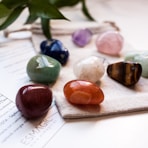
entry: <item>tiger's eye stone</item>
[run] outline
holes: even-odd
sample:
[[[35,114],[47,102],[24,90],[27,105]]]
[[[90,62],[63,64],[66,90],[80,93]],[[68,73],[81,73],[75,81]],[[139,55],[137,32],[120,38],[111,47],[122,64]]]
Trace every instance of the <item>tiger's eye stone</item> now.
[[[113,56],[117,56],[120,52],[122,49],[124,41],[122,36],[117,32],[113,31],[108,31],[106,32],[105,32],[98,36],[96,40],[96,44],[97,50],[101,53]]]
[[[104,94],[100,87],[95,84],[88,81],[78,80],[72,80],[65,84],[63,91],[64,91],[64,94],[66,98],[69,102],[73,104],[92,105],[97,105],[101,103],[104,99]]]
[[[19,109],[23,116],[29,119],[37,118],[47,113],[52,102],[52,91],[46,86],[38,84],[33,84],[31,85],[27,85],[20,88],[17,93],[16,98],[16,105],[18,109]]]
[[[120,62],[116,63],[108,65],[107,69],[107,73],[109,77],[113,79],[126,86],[131,86],[137,83],[140,78],[142,72],[142,68],[140,64],[139,63],[125,62]]]
[[[104,60],[103,58],[100,58],[96,56],[91,56],[87,58],[85,58],[75,63],[73,69],[74,73],[76,76],[78,78],[82,80],[90,81],[94,83],[100,80],[101,78],[104,74],[105,73]]]
[[[61,64],[56,60],[48,56],[44,55],[37,55],[33,57],[29,60],[29,61],[27,65],[27,73],[31,80],[35,82],[44,83],[52,83],[56,81],[59,75],[61,67]]]

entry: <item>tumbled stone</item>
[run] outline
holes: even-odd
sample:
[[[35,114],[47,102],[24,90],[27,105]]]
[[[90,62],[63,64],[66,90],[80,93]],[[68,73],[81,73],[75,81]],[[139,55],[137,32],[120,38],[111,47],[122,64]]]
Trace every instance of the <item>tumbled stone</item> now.
[[[93,82],[94,83],[100,80],[101,78],[104,74],[105,73],[104,60],[103,58],[100,58],[96,56],[91,56],[87,58],[85,58],[75,63],[73,69],[74,73],[78,79],[89,81]]]
[[[61,67],[61,64],[56,60],[48,56],[39,54],[40,55],[37,55],[31,58],[27,64],[27,73],[31,80],[36,82],[43,83],[52,83],[56,81],[59,75]]]
[[[41,53],[49,56],[57,60],[63,65],[65,65],[67,63],[69,56],[69,51],[66,49],[61,41],[54,39],[52,40],[48,40],[42,41],[40,45]]]
[[[129,52],[131,53],[127,53],[127,55],[125,57],[125,61],[130,61],[140,63],[142,67],[142,76],[146,78],[148,78],[148,52]]]
[[[65,84],[64,89],[64,94],[66,98],[70,103],[74,104],[89,105],[87,104],[92,105],[99,105],[104,99],[104,94],[100,87],[97,85],[88,81],[76,80],[72,80]]]
[[[46,114],[48,112],[50,105],[51,107],[52,99],[52,92],[48,86],[37,84],[30,84],[32,85],[27,85],[20,88],[17,93],[16,98],[16,105],[19,110],[22,114],[23,116],[29,119],[37,118],[42,116]]]
[[[135,56],[139,55],[139,52],[132,51],[134,52],[129,52],[125,55],[124,60],[127,61],[135,62],[135,59],[134,61],[135,57]]]
[[[76,31],[72,34],[72,40],[76,45],[80,47],[84,47],[85,45],[89,43],[92,37],[92,32],[88,29],[80,29]]]
[[[139,81],[142,71],[142,68],[140,64],[139,63],[125,62],[117,62],[119,63],[115,63],[108,65],[107,69],[107,73],[109,77],[113,79],[126,86],[131,86],[135,84]]]
[[[122,50],[124,41],[123,37],[118,32],[112,31],[109,31],[105,32],[100,35],[99,34],[96,40],[96,45],[98,52],[109,55],[114,56],[120,55],[119,54],[121,50]]]

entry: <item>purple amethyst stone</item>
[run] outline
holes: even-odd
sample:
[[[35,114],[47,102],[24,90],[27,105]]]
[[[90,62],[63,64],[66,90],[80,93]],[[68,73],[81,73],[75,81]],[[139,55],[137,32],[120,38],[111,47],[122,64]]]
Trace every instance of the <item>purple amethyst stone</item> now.
[[[80,47],[84,47],[85,45],[89,43],[92,37],[92,32],[88,29],[82,29],[75,31],[72,35],[72,40],[76,45]]]

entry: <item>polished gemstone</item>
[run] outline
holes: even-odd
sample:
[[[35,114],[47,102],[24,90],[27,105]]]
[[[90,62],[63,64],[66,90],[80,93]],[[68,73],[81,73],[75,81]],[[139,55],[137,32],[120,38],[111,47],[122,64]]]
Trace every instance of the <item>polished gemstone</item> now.
[[[148,52],[129,52],[131,53],[127,53],[127,55],[125,57],[125,61],[130,61],[140,63],[142,67],[142,76],[146,78],[148,78]]]
[[[92,32],[88,29],[80,29],[76,31],[72,34],[72,40],[77,46],[82,47],[83,47],[89,43],[92,37]]]
[[[139,63],[125,62],[117,62],[119,63],[115,63],[108,65],[107,70],[107,72],[108,76],[122,84],[126,86],[131,86],[137,83],[140,78],[142,72],[142,68],[140,64]]]
[[[30,59],[27,65],[27,73],[31,80],[35,82],[44,83],[52,83],[56,81],[59,75],[61,67],[61,64],[56,60],[48,56],[39,54],[35,56]]]
[[[66,49],[61,41],[53,39],[54,40],[48,40],[42,41],[40,45],[41,53],[49,56],[57,60],[63,65],[65,65],[67,63],[69,56],[69,51]]]
[[[97,105],[101,103],[104,99],[104,94],[100,87],[97,85],[88,81],[78,80],[72,80],[65,84],[64,89],[64,94],[66,98],[70,103],[74,104],[93,105]]]
[[[139,55],[139,52],[138,52],[132,51],[134,52],[128,52],[125,56],[124,58],[126,62],[127,61],[135,62],[135,56]]]
[[[119,54],[121,50],[122,50],[124,41],[123,42],[123,37],[118,32],[114,31],[109,31],[105,32],[100,35],[99,34],[96,40],[96,45],[98,52],[109,55],[114,56],[120,55]]]
[[[16,98],[16,105],[18,109],[19,109],[23,116],[29,119],[37,118],[42,116],[46,114],[48,111],[51,105],[52,101],[52,92],[49,88],[49,87],[43,85],[37,84],[30,84],[32,85],[27,85],[20,88],[17,93]]]
[[[78,79],[89,81],[93,82],[94,83],[100,80],[103,75],[104,75],[105,71],[104,63],[104,59],[100,57],[95,56],[91,56],[87,58],[85,58],[75,63],[73,69],[74,73]]]

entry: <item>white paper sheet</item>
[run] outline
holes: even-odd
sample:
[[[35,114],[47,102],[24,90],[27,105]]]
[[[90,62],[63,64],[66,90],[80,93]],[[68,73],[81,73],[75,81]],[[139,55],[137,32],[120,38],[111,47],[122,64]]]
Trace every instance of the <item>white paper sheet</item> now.
[[[12,145],[18,145],[22,147],[45,147],[46,145],[64,124],[63,120],[61,118],[58,113],[56,108],[54,104],[51,107],[47,115],[44,117],[40,119],[32,121],[26,120],[21,114],[18,110],[13,102],[4,96],[2,95],[0,95],[0,111],[1,109],[0,118],[0,141],[1,145],[6,146],[4,147],[8,146],[8,147]]]
[[[32,56],[37,55],[30,40],[27,40],[13,40],[9,42],[4,42],[0,44],[0,66],[1,70],[0,77],[0,145],[5,147],[9,147],[12,145],[23,147],[45,147],[53,136],[55,136],[58,131],[62,128],[65,123],[62,118],[61,119],[53,100],[53,103],[49,110],[48,114],[46,116],[34,121],[26,120],[21,114],[16,107],[15,102],[15,97],[18,90],[21,86],[32,83],[29,79],[26,73],[26,65],[28,61]]]

